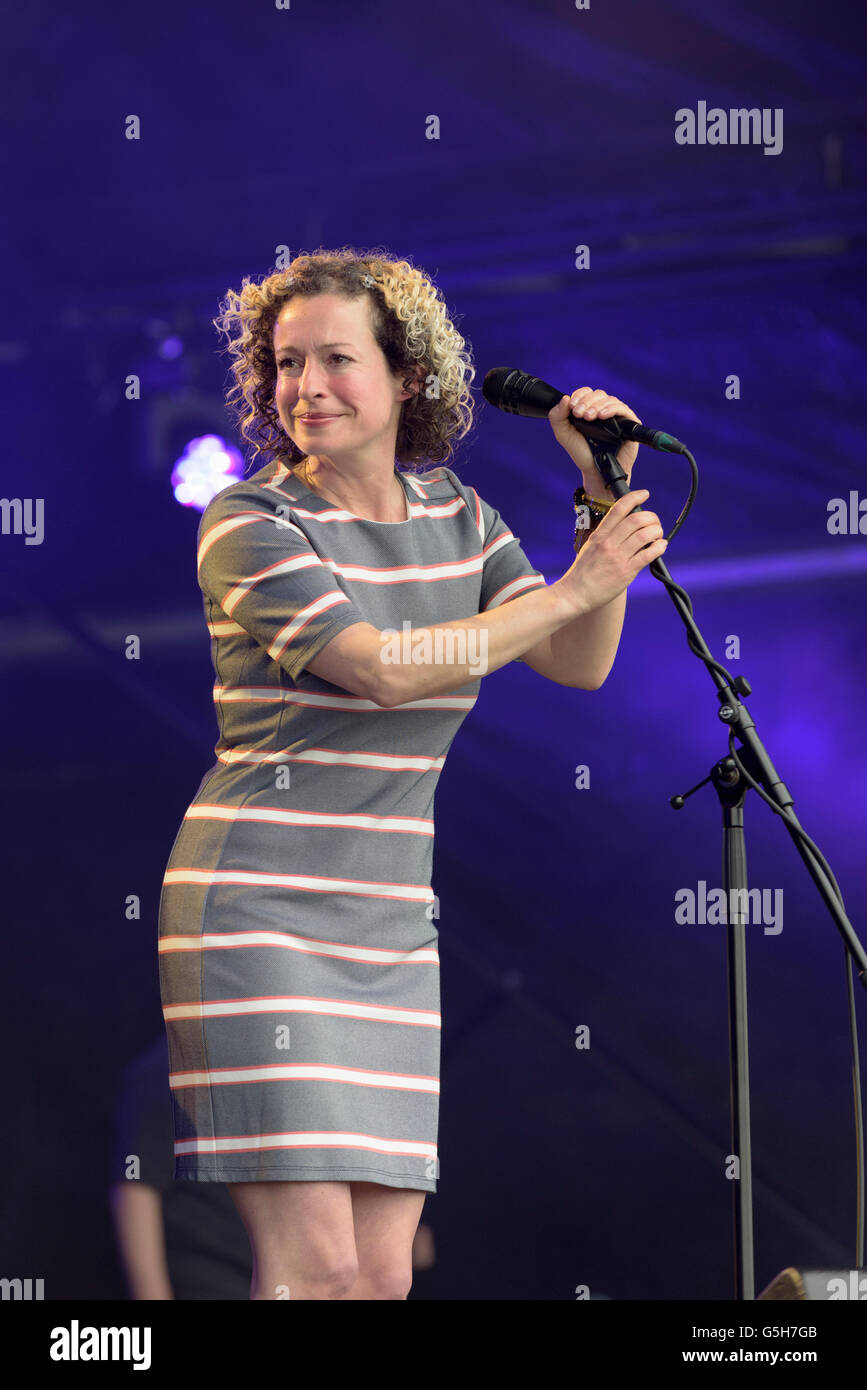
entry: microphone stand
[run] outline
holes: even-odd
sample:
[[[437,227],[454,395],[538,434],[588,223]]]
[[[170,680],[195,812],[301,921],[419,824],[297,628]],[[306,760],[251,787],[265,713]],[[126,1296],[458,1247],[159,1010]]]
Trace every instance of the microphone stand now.
[[[738,762],[784,812],[783,820],[856,965],[861,983],[867,989],[867,955],[845,913],[838,892],[804,838],[790,792],[779,777],[758,734],[748,709],[739,696],[752,694],[750,684],[740,675],[728,683],[695,624],[687,592],[675,583],[661,558],[655,559],[648,568],[650,573],[664,584],[687,629],[688,645],[698,655],[707,659],[720,703],[718,716],[729,729],[730,750],[735,738],[743,745],[743,753],[718,760],[705,779],[682,796],[671,798],[672,808],[680,810],[687,796],[712,780],[723,810],[723,882],[726,902],[730,1088],[732,1152],[728,1159],[735,1159],[733,1199],[735,1301],[755,1300],[754,1246],[746,978],[746,942],[743,906],[747,902],[746,849],[743,805],[750,784],[739,770]],[[618,499],[630,490],[625,473],[610,449],[588,439],[596,466],[609,491]],[[857,1263],[861,1263],[861,1231]]]

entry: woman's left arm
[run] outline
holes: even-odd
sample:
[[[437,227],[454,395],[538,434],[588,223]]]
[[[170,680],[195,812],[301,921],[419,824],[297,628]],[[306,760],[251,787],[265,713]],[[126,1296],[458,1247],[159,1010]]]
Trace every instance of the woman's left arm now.
[[[540,674],[559,684],[589,690],[598,690],[609,674],[618,648],[625,615],[626,595],[626,590],[608,604],[572,620],[523,654],[521,660]]]
[[[619,645],[625,615],[626,595],[626,591],[606,605],[573,620],[522,655],[522,660],[540,674],[560,684],[590,690],[600,689],[612,668]],[[600,390],[583,387],[564,397],[548,414],[555,437],[581,471],[585,492],[591,497],[609,502],[614,500],[597,469],[589,444],[569,422],[570,414],[587,419],[603,419],[614,414],[642,422],[624,402]],[[638,443],[622,443],[616,456],[631,487],[631,474],[638,452]]]

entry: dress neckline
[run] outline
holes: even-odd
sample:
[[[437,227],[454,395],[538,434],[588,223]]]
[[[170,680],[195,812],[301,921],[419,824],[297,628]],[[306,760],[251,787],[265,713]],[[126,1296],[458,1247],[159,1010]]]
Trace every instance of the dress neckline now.
[[[292,472],[291,477],[299,487],[304,495],[315,499],[327,507],[340,509],[346,511],[358,521],[373,525],[392,526],[399,526],[407,524],[411,519],[411,501],[406,482],[396,466],[393,471],[399,481],[404,495],[406,508],[406,515],[403,521],[397,522],[378,521],[370,518],[359,517],[355,513],[351,513],[349,509],[331,501],[307,486],[298,474]]]

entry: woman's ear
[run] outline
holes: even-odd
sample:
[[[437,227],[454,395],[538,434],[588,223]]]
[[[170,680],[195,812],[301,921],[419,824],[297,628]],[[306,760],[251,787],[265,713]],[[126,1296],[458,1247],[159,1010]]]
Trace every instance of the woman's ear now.
[[[417,364],[413,369],[411,373],[406,376],[404,380],[404,390],[410,396],[419,394],[425,377],[425,371],[422,364]]]

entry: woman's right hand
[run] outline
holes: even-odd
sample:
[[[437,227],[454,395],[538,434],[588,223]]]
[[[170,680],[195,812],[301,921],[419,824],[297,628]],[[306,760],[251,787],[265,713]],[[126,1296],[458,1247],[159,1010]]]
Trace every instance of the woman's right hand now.
[[[572,604],[577,616],[603,606],[621,594],[642,570],[665,552],[668,543],[658,516],[650,511],[636,510],[650,494],[646,488],[627,493],[615,503],[599,525],[585,539],[571,567],[556,584],[566,601]]]

